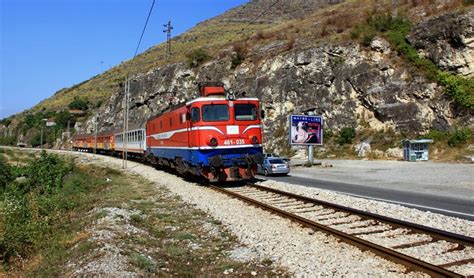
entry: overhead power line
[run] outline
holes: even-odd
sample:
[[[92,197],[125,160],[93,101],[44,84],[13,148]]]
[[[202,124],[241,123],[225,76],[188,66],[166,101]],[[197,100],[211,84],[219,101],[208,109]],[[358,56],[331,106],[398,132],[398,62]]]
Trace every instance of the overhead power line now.
[[[280,2],[281,2],[281,0],[277,0],[274,2],[262,12],[259,14],[246,25],[243,29],[244,29],[252,24],[256,22],[256,20],[260,18],[265,14],[272,8],[277,4]]]
[[[126,76],[124,98],[124,120],[123,127],[122,146],[123,168],[127,168],[127,158],[128,154],[127,149],[128,136],[127,135],[128,131],[129,113],[129,99],[130,85],[129,70],[137,54],[149,20],[155,4],[155,0],[153,0],[150,8],[143,28],[133,57],[127,67],[126,72]]]
[[[144,34],[150,17],[155,4],[155,0],[153,0],[152,4],[149,11],[146,21],[144,26],[137,46],[134,55],[134,59],[136,56]]]

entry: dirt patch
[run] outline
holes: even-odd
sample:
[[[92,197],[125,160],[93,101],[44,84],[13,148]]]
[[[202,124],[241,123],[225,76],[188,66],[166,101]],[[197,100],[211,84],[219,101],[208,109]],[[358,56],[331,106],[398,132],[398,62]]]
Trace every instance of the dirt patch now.
[[[112,198],[104,202],[104,206],[92,209],[86,216],[94,219],[93,224],[80,234],[89,236],[80,240],[71,249],[71,254],[66,263],[65,274],[69,276],[110,276],[115,277],[156,276],[219,276],[223,275],[242,276],[285,276],[285,271],[274,267],[270,259],[260,258],[257,253],[250,248],[241,245],[221,224],[193,206],[185,203],[165,189],[154,186],[150,183],[134,176],[128,190],[119,189],[120,192],[128,192],[128,199],[121,193],[110,191]],[[108,207],[107,204],[116,204]]]

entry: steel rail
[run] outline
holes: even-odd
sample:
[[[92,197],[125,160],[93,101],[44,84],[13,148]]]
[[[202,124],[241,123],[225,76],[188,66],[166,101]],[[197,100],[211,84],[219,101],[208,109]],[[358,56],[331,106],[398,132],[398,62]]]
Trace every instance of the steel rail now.
[[[339,238],[345,242],[365,250],[368,250],[388,260],[404,265],[410,270],[423,272],[434,277],[463,277],[462,275],[412,257],[362,239],[345,233],[313,221],[280,209],[229,190],[213,185],[209,185],[210,188],[214,190],[244,201],[248,203],[296,222],[306,227],[333,235]]]
[[[324,207],[331,208],[365,217],[389,224],[396,227],[409,228],[412,230],[429,235],[436,239],[448,240],[463,245],[467,245],[474,246],[474,238],[445,231],[413,223],[384,216],[360,210],[311,198],[309,197],[298,195],[293,193],[254,184],[248,183],[247,186],[253,187],[264,191],[271,192],[282,195],[302,201],[320,205]]]

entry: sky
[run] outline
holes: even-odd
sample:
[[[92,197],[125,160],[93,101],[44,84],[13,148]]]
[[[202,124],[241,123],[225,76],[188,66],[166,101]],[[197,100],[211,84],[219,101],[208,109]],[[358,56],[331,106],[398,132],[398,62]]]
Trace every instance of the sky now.
[[[4,118],[32,107],[42,100],[51,96],[58,90],[75,85],[126,60],[132,58],[153,0],[0,0],[0,119]],[[155,4],[138,53],[166,40],[163,26],[170,19],[173,27],[172,36],[179,35],[204,20],[218,15],[231,8],[244,4],[248,0],[155,0]]]

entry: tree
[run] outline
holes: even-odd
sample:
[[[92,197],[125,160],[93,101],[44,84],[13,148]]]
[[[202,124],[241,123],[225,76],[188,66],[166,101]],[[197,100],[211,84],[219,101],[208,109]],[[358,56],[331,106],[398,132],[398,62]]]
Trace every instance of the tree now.
[[[64,128],[67,128],[69,120],[70,127],[73,127],[75,123],[76,120],[75,117],[66,110],[64,110],[56,114],[55,118],[55,122],[57,126]]]
[[[86,100],[79,98],[81,97],[75,96],[73,100],[68,106],[70,109],[75,110],[87,110],[89,102]]]
[[[192,68],[199,66],[201,64],[209,59],[210,59],[210,57],[204,49],[200,48],[198,48],[187,54],[188,62],[189,66]]]

